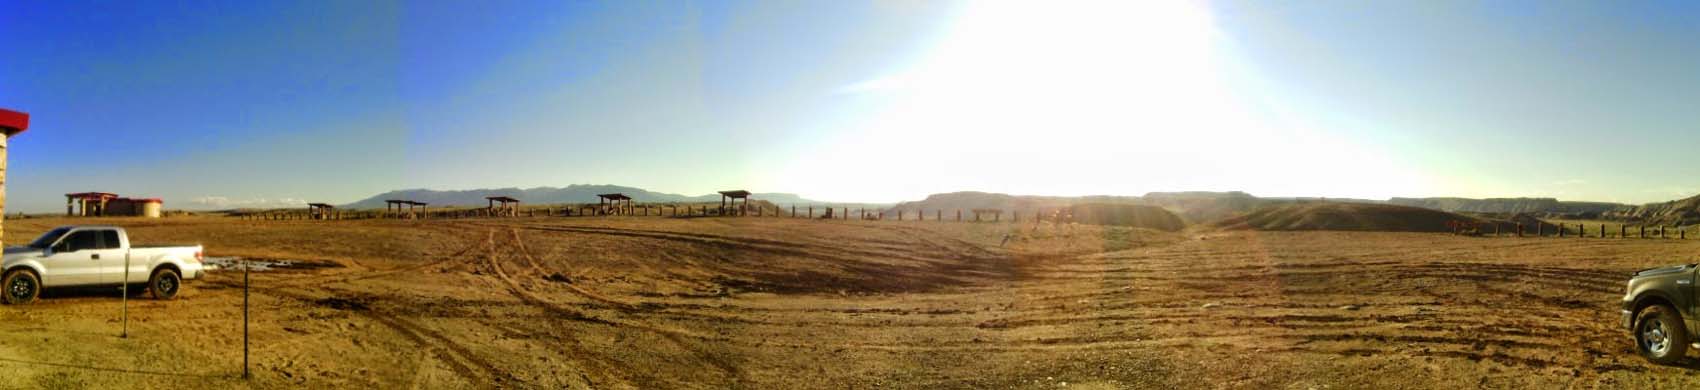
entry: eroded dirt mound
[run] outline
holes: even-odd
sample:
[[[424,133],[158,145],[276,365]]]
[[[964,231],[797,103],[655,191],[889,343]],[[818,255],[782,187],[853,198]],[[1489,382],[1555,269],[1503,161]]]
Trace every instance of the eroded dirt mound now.
[[[1179,231],[1185,227],[1185,222],[1177,215],[1161,207],[1140,205],[1091,203],[1070,206],[1069,209],[1076,222],[1087,224],[1136,227],[1148,228],[1166,231]]]
[[[1213,223],[1217,227],[1227,229],[1270,230],[1314,230],[1359,231],[1450,232],[1449,221],[1477,221],[1473,217],[1416,207],[1352,203],[1308,202],[1269,206],[1254,211],[1246,215],[1227,219]]]
[[[1660,203],[1655,203],[1629,208],[1624,208],[1603,213],[1604,218],[1622,221],[1637,222],[1649,225],[1661,225],[1672,226],[1689,225],[1700,223],[1700,196]]]

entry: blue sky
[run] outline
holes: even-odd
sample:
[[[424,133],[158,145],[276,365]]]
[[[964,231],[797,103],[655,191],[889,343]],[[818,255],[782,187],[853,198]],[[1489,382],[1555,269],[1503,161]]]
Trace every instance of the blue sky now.
[[[1689,3],[1425,2],[679,2],[475,2],[10,3],[0,15],[0,106],[31,112],[33,129],[11,142],[9,210],[50,211],[63,207],[62,193],[95,190],[165,198],[170,209],[352,201],[390,189],[560,186],[575,183],[620,184],[691,195],[736,187],[841,201],[897,201],[960,189],[1050,195],[1123,194],[1186,190],[1245,190],[1259,195],[1385,198],[1391,196],[1541,196],[1640,203],[1700,194],[1700,164],[1685,161],[1700,141],[1700,112],[1690,108],[1700,92],[1700,27],[1688,22],[1700,13]]]

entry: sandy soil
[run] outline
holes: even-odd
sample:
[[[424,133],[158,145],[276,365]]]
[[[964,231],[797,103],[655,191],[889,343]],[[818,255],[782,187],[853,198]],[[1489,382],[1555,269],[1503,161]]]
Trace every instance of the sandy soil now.
[[[416,221],[264,222],[192,217],[157,220],[7,220],[7,242],[20,242],[55,225],[87,221],[127,226],[138,243],[205,243],[209,255],[292,261],[307,265],[253,273],[253,379],[241,381],[241,273],[223,271],[189,285],[177,301],[131,300],[130,338],[119,338],[119,295],[111,289],[53,290],[37,304],[0,308],[0,388],[296,388],[1296,388],[1670,388],[1700,386],[1700,362],[1680,367],[1652,366],[1634,355],[1626,332],[1618,329],[1616,305],[1629,272],[1654,265],[1694,261],[1700,241],[1613,239],[1469,238],[1430,233],[1182,232],[1023,224],[704,218],[559,218]]]

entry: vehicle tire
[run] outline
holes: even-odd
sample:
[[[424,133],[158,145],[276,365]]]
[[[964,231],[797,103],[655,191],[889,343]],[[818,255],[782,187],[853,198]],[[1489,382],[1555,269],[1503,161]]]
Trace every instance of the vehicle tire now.
[[[1676,311],[1668,306],[1660,304],[1646,307],[1637,314],[1634,333],[1638,352],[1644,357],[1655,363],[1667,365],[1677,364],[1684,358],[1690,341],[1682,319]]]
[[[160,269],[155,271],[149,279],[147,288],[150,292],[153,298],[160,300],[169,300],[174,299],[181,287],[182,281],[177,271],[170,269]]]
[[[40,279],[30,270],[18,269],[5,274],[4,278],[0,280],[0,288],[4,288],[3,299],[5,304],[26,304],[35,302],[39,297],[41,289]]]

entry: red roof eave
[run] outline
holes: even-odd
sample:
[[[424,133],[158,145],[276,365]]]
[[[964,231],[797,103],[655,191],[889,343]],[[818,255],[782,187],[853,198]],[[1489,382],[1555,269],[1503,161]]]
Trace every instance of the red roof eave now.
[[[8,133],[15,135],[24,132],[29,126],[29,115],[26,113],[0,108],[0,128],[12,129]]]
[[[71,193],[65,195],[68,197],[83,199],[96,199],[105,198],[110,199],[119,197],[119,195],[111,193],[95,192],[85,192],[81,193]]]

